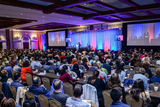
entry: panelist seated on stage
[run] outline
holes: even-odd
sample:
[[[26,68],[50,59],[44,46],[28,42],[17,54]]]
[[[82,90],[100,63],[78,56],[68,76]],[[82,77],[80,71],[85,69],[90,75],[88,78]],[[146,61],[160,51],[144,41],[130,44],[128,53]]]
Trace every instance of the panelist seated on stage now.
[[[87,46],[85,46],[90,48],[91,47],[87,42]]]

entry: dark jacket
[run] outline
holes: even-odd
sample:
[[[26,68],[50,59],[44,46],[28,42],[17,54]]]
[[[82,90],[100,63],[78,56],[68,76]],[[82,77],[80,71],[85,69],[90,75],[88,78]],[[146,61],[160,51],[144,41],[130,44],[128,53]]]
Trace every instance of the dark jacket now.
[[[23,86],[19,81],[15,81],[15,79],[11,84],[11,86],[15,87],[17,91],[18,87],[23,87]]]
[[[12,96],[11,92],[9,88],[9,83],[4,82],[2,85],[2,91],[4,94],[6,98],[12,98]]]
[[[146,71],[146,73],[148,73],[150,79],[152,77],[152,73],[150,69],[145,69]]]
[[[97,90],[98,99],[103,98],[102,92],[105,88],[105,84],[103,80],[100,78],[96,78],[95,82],[92,84],[91,83],[91,78],[93,77],[89,77],[87,83],[88,84],[90,84],[94,86]]]
[[[33,84],[29,87],[29,91],[35,95],[45,94],[49,92],[50,91],[41,86],[35,85],[37,84]]]
[[[63,107],[64,106],[65,106],[67,98],[69,97],[69,95],[61,93],[62,92],[56,92],[52,91],[50,94],[50,99],[54,99],[61,103]]]
[[[108,72],[108,74],[111,74],[111,66],[108,64],[104,63],[103,65],[103,69],[104,67]]]

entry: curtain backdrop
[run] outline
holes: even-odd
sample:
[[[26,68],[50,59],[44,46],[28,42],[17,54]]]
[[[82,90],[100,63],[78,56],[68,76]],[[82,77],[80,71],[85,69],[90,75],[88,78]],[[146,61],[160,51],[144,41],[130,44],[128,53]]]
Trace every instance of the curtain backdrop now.
[[[81,43],[81,47],[86,47],[87,45],[87,43],[92,46],[93,46],[94,49],[104,49],[106,52],[108,49],[116,51],[118,48],[118,41],[115,41],[115,36],[122,35],[122,30],[120,29],[109,29],[111,30],[107,30],[103,31],[102,30],[96,31],[90,31],[74,32],[69,32],[68,37],[69,38],[71,38],[71,42],[69,43],[68,44],[72,46],[74,45],[74,46],[79,42]]]

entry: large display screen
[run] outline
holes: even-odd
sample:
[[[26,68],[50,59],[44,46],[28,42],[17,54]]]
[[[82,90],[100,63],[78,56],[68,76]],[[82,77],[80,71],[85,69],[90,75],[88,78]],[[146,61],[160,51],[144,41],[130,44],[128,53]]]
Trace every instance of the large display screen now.
[[[48,32],[48,46],[66,46],[66,31],[54,31],[56,32],[52,31],[54,32]]]
[[[160,46],[160,22],[155,22],[157,23],[148,23],[132,24],[128,24],[127,27],[127,46]]]

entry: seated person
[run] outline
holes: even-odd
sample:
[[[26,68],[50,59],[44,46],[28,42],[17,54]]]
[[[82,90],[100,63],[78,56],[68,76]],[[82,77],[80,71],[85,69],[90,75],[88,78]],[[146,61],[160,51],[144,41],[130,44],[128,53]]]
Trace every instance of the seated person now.
[[[63,64],[58,68],[61,70],[62,70],[63,66],[67,64],[67,59],[63,59]],[[70,67],[68,65],[68,71],[66,72],[70,72]]]
[[[15,103],[14,99],[11,98],[7,98],[6,100],[6,98],[3,93],[3,92],[0,91],[0,98],[1,96],[0,100],[1,100],[0,104],[1,102],[0,107],[21,107],[21,106]]]
[[[120,87],[116,87],[112,89],[110,93],[110,95],[113,101],[111,105],[108,107],[130,107],[130,106],[125,104],[122,102],[120,101],[123,99],[122,96],[122,91]]]
[[[50,67],[49,64],[50,66],[50,62],[47,62],[47,64],[45,64],[45,61],[43,61],[41,62],[43,69],[44,67],[47,73],[50,71],[48,71]]]
[[[41,63],[38,61],[38,57],[35,57],[33,61],[31,63],[32,68],[34,71],[34,67],[37,66],[40,68],[42,67]]]
[[[15,87],[17,91],[18,87],[22,87],[24,86],[19,82],[21,80],[21,76],[19,72],[15,72],[17,73],[14,73],[14,80],[11,84],[11,86]]]
[[[72,71],[74,71],[77,75],[78,78],[80,78],[80,74],[79,65],[78,64],[74,64]]]
[[[142,79],[144,83],[144,87],[146,90],[147,86],[147,82],[148,80],[146,76],[144,75],[146,72],[144,68],[140,68],[139,70],[139,74],[135,74],[133,78],[133,80]]]
[[[30,98],[32,99],[25,100],[23,104],[23,107],[38,107],[34,98]]]
[[[61,103],[63,107],[64,106],[65,106],[67,98],[69,97],[69,95],[61,93],[62,88],[62,84],[60,80],[56,80],[53,85],[54,85],[54,87],[55,91],[52,91],[50,94],[50,99],[54,99]]]
[[[80,79],[74,79],[67,73],[68,69],[69,68],[65,65],[64,65],[61,71],[60,76],[60,80],[63,82],[69,82],[73,83],[78,80]]]
[[[11,70],[12,70],[11,64],[9,64],[9,61],[6,61],[5,63],[6,67],[4,67],[5,71],[6,69],[8,73],[8,77],[11,78],[12,76]]]
[[[16,61],[15,64],[16,64],[13,68],[14,72],[15,71],[21,72],[21,68],[18,64],[18,61]]]
[[[0,80],[3,84],[3,82],[7,82],[8,78],[8,74],[7,70],[3,69],[1,72],[1,79]]]
[[[66,102],[66,106],[69,107],[89,107],[89,105],[85,102],[83,102],[80,98],[83,93],[83,90],[82,85],[78,84],[77,84],[74,89],[73,93],[73,97],[69,97]]]
[[[45,94],[49,92],[50,91],[45,88],[46,87],[41,86],[41,79],[38,77],[34,77],[33,80],[33,84],[29,87],[29,91],[35,95]]]
[[[156,82],[160,83],[160,68],[157,68],[156,71],[156,75],[152,76],[150,80],[149,79],[149,83],[153,83]]]

